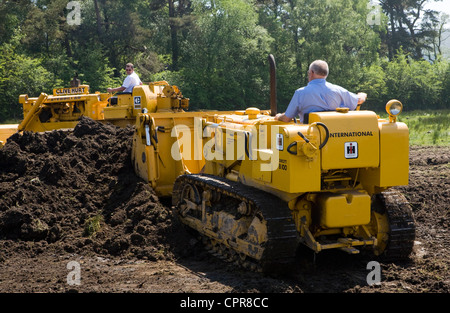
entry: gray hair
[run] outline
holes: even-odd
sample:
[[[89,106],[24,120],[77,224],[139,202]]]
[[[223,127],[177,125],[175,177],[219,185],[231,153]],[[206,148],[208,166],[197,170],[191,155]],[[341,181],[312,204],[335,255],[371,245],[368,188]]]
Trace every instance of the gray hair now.
[[[310,64],[309,70],[313,71],[315,73],[320,76],[328,76],[329,72],[329,68],[327,62],[326,62],[322,60],[316,60]]]

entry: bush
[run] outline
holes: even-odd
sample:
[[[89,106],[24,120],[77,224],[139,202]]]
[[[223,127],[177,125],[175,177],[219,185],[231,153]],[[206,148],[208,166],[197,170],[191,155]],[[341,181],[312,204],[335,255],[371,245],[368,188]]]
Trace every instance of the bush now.
[[[364,92],[368,94],[367,100],[362,106],[362,110],[384,110],[385,104],[387,99],[386,94],[387,90],[386,79],[386,75],[383,68],[378,64],[374,64],[369,67],[363,68],[362,73],[361,82],[358,91]]]
[[[23,118],[22,113],[22,109],[18,104],[18,99],[20,94],[27,94],[31,96],[36,96],[43,92],[48,93],[52,91],[52,85],[60,83],[52,74],[44,68],[40,59],[32,58],[16,52],[18,41],[13,39],[10,43],[3,43],[0,47],[0,122],[10,118],[17,119]]]
[[[406,110],[435,109],[441,109],[448,106],[448,97],[445,98],[446,87],[445,87],[446,72],[448,73],[449,63],[443,60],[436,60],[433,64],[425,60],[413,60],[400,52],[393,61],[384,63],[387,90],[386,91],[386,99],[398,99],[404,104]]]

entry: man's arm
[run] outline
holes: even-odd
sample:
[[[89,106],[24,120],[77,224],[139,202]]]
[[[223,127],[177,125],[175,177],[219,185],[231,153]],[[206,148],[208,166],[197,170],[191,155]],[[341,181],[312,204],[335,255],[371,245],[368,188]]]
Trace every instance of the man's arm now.
[[[284,114],[285,113],[281,114],[283,113],[279,113],[273,118],[276,120],[284,122],[289,122],[293,119],[288,117]]]
[[[107,88],[107,92],[110,93],[117,92],[121,92],[125,90],[127,88],[123,87],[118,87],[116,88]]]

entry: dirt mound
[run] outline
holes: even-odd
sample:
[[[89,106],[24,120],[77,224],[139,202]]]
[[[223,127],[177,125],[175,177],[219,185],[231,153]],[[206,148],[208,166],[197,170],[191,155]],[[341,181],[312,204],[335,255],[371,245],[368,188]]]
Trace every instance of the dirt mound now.
[[[6,242],[0,251],[0,259],[28,242],[38,242],[30,253],[38,253],[43,247],[73,253],[93,253],[109,255],[127,255],[149,260],[170,259],[173,255],[169,240],[173,234],[172,214],[169,209],[163,206],[151,188],[134,174],[130,156],[134,127],[119,128],[110,124],[103,124],[83,117],[77,126],[71,131],[58,130],[44,133],[32,133],[14,134],[0,152],[0,239]]]

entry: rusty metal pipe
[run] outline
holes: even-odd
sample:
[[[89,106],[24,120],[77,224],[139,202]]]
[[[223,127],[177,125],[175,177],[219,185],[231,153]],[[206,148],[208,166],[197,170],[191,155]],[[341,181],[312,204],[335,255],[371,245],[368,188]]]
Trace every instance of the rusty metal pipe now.
[[[270,102],[271,116],[275,116],[277,113],[277,105],[276,76],[276,65],[274,57],[271,53],[268,58],[270,66]]]

